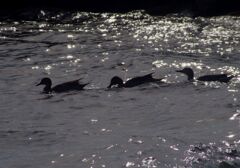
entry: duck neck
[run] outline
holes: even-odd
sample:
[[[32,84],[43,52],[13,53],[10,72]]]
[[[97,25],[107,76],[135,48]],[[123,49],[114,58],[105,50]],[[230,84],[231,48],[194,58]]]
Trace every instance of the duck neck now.
[[[191,81],[195,78],[194,77],[193,75],[189,75],[188,78],[189,81]]]
[[[120,83],[119,82],[118,87],[121,88],[125,87],[125,84],[124,83]]]
[[[51,86],[50,84],[46,85],[44,88],[44,92],[47,93],[51,92],[52,91]]]
[[[190,72],[192,73],[187,74],[189,82],[190,81],[194,80],[194,72]]]

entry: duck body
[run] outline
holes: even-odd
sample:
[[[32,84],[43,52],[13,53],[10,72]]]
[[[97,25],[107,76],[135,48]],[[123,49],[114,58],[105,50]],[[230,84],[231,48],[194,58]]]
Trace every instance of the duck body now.
[[[197,80],[202,81],[216,81],[220,82],[227,83],[234,77],[233,75],[229,76],[226,74],[218,74],[214,75],[208,75],[202,76],[198,78],[197,79]]]
[[[71,91],[76,90],[83,90],[86,85],[88,85],[88,83],[84,84],[80,84],[79,81],[79,79],[77,80],[67,82],[57,85],[53,87],[51,87],[52,83],[51,79],[49,78],[43,78],[40,83],[35,86],[44,85],[45,85],[44,89],[43,90],[44,93],[49,93],[54,92],[58,93]]]
[[[67,82],[57,85],[52,88],[52,91],[57,92],[65,92],[73,90],[83,90],[83,88],[89,83],[83,84],[79,84],[79,80],[73,80],[75,81],[71,81]]]
[[[124,84],[123,80],[120,77],[116,76],[114,76],[111,80],[110,85],[107,87],[110,88],[113,86],[117,86],[119,88],[129,88],[144,84],[145,83],[158,82],[162,80],[162,78],[160,79],[156,79],[152,77],[152,74],[154,73],[152,73],[142,76],[135,77],[126,81]]]
[[[232,75],[228,76],[227,74],[216,74],[212,75],[207,75],[201,76],[196,79],[199,81],[213,82],[217,82],[228,83],[234,76]],[[192,69],[187,67],[187,68],[182,69],[184,70],[178,70],[175,72],[179,72],[184,74],[187,75],[189,81],[194,80],[194,73]]]
[[[125,84],[124,84],[126,88],[128,88],[144,84],[144,83],[148,83],[160,81],[163,79],[156,79],[152,77],[152,74],[154,73],[151,73],[143,76],[141,76],[137,77],[127,80]]]

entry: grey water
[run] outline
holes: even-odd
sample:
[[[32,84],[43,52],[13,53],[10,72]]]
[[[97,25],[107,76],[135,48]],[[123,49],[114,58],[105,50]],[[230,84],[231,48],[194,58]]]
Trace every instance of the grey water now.
[[[49,13],[45,11],[39,11],[38,19],[18,20],[8,20],[0,22],[0,153],[0,167],[5,168],[105,168],[133,168],[137,167],[148,168],[225,168],[240,167],[240,105],[239,100],[240,76],[240,17],[224,16],[206,18],[200,17],[193,18],[179,15],[157,16],[151,16],[142,11],[135,11],[124,14],[75,12],[71,13]],[[44,77],[51,77],[53,85],[80,78],[82,82],[90,82],[85,91],[76,91],[58,94],[41,94],[43,87],[35,85]],[[124,79],[147,74],[153,72],[155,78],[164,78],[165,83],[148,84],[132,88],[107,90],[111,77],[118,75]],[[204,74],[228,73],[236,76],[228,84],[214,83],[187,82],[187,77],[174,71],[187,66],[193,68],[197,77]]]

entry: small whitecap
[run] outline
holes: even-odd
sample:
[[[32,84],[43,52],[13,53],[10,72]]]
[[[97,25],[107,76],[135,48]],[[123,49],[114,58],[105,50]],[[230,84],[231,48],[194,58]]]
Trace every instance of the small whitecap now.
[[[71,55],[67,55],[66,58],[69,59],[73,59],[73,56]]]
[[[104,57],[106,58],[101,59],[101,62],[105,62],[105,61],[109,60],[109,57]]]
[[[91,119],[91,123],[94,124],[98,122],[98,120],[96,119]]]
[[[152,61],[152,65],[153,65],[158,68],[162,67],[167,65],[167,63],[166,63],[162,60],[157,60],[153,62]]]
[[[176,151],[180,151],[179,150],[176,146],[178,145],[171,145],[170,148]]]
[[[35,70],[41,68],[38,66],[33,66],[32,69]]]
[[[114,147],[114,145],[110,145],[110,146],[106,148],[108,150]]]
[[[46,14],[42,9],[40,12],[42,16],[45,16]]]
[[[229,138],[230,138],[230,139],[235,137],[237,135],[233,134],[231,134],[225,137]]]
[[[142,151],[138,151],[137,154],[138,155],[142,155],[143,152]]]
[[[156,159],[154,157],[150,156],[151,157],[144,158],[142,161],[142,166],[144,167],[153,168],[157,167]]]
[[[31,61],[31,58],[28,58],[24,59],[25,62],[27,62]]]
[[[126,168],[135,166],[135,163],[133,162],[127,162],[125,166]]]
[[[116,20],[115,16],[111,16],[107,21],[108,23],[112,23],[116,22],[117,18]]]
[[[52,66],[50,65],[48,65],[43,69],[47,70],[51,70],[52,68]]]
[[[68,33],[67,38],[74,38],[74,35],[70,34],[69,35]]]
[[[89,161],[88,160],[87,158],[83,158],[82,161],[83,162],[85,163]]]
[[[67,47],[69,49],[70,49],[77,47],[73,44],[68,44]]]

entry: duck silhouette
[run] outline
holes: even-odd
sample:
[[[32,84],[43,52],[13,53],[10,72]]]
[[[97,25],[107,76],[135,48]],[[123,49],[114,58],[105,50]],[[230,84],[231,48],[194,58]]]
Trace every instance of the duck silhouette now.
[[[199,81],[206,81],[210,82],[211,81],[216,82],[216,81],[218,82],[227,83],[235,76],[231,75],[229,76],[226,74],[216,74],[212,75],[207,75],[201,76],[196,79]],[[194,73],[192,69],[188,67],[185,68],[181,70],[177,70],[176,72],[179,72],[184,74],[187,75],[189,81],[193,81],[194,79]]]
[[[111,87],[115,86],[119,88],[129,88],[133,87],[146,83],[156,82],[160,82],[163,78],[157,79],[153,78],[152,75],[154,73],[152,73],[142,76],[135,77],[126,81],[127,82],[123,82],[123,81],[120,77],[116,76],[114,76],[111,80],[110,85],[106,88],[113,88]]]
[[[76,90],[83,90],[84,87],[90,83],[80,84],[79,81],[80,79],[72,81],[66,82],[61,84],[55,85],[57,86],[52,87],[52,82],[50,78],[43,78],[40,82],[40,83],[35,86],[44,85],[45,85],[44,90],[43,88],[43,93],[49,93],[54,92],[58,93],[71,91]]]

